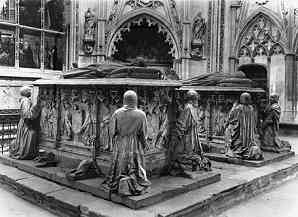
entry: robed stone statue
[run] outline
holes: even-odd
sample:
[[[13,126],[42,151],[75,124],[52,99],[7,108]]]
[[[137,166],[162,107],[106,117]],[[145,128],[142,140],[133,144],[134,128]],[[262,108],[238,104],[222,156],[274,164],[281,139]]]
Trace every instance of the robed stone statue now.
[[[36,157],[38,153],[38,135],[37,135],[39,128],[40,104],[33,105],[31,98],[31,88],[28,86],[23,86],[20,91],[22,97],[20,103],[20,120],[18,124],[16,138],[13,142],[10,147],[10,156],[17,159],[26,160],[32,159]]]
[[[260,142],[257,133],[257,116],[254,108],[251,104],[251,95],[248,93],[242,93],[240,97],[240,104],[235,104],[229,113],[228,117],[226,135],[228,144],[225,145],[227,146],[226,155],[229,157],[235,157],[247,160],[262,160],[263,156],[262,152],[260,148]]]
[[[267,106],[264,111],[264,116],[262,124],[262,133],[263,131],[262,140],[262,147],[261,145],[262,150],[272,152],[277,152],[277,153],[281,152],[290,151],[291,150],[291,146],[287,141],[283,141],[278,138],[279,124],[280,119],[281,109],[278,103],[279,99],[279,96],[275,94],[272,94],[269,99],[269,103]]]
[[[193,171],[200,170],[204,170],[208,171],[211,170],[211,163],[208,158],[205,157],[203,151],[200,141],[199,136],[199,132],[201,125],[200,114],[200,110],[198,104],[199,96],[197,92],[193,90],[188,90],[186,97],[187,97],[186,102],[187,101],[177,121],[176,126],[175,132],[173,138],[170,153],[170,174],[176,176],[184,176],[189,177],[189,174],[185,172],[189,169]]]
[[[112,162],[107,179],[104,181],[103,186],[111,192],[123,195],[139,195],[145,193],[150,184],[151,184],[147,177],[144,156],[144,149],[148,148],[146,139],[147,133],[147,121],[145,113],[137,108],[137,94],[133,91],[129,90],[124,93],[123,106],[115,111],[112,116],[110,126],[110,135],[112,140],[113,156]]]

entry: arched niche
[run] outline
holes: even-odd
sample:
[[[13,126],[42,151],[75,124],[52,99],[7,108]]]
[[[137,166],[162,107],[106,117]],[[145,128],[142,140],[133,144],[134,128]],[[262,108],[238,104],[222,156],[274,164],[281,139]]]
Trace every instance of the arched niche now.
[[[163,20],[159,17],[151,14],[148,14],[145,10],[141,13],[139,12],[135,14],[128,15],[122,19],[121,18],[122,22],[120,22],[115,26],[114,31],[111,32],[108,38],[107,46],[107,50],[106,57],[111,58],[117,51],[117,43],[123,40],[124,34],[128,33],[135,27],[139,25],[141,27],[145,22],[148,28],[156,28],[158,34],[163,35],[165,44],[169,45],[170,48],[168,52],[171,56],[173,61],[180,58],[180,52],[178,48],[177,38],[175,34],[169,28],[170,24]]]

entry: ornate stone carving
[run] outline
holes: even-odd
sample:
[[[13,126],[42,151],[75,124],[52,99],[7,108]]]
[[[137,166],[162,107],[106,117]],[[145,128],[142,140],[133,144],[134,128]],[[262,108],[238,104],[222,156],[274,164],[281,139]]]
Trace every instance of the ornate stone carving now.
[[[42,89],[40,90],[41,108],[41,114],[40,121],[41,133],[43,137],[54,139],[56,138],[57,130],[57,115],[56,103],[55,94],[53,89]]]
[[[182,44],[182,27],[181,22],[177,9],[175,0],[170,0],[170,3],[169,1],[171,15],[174,21],[174,26],[176,30],[178,36],[181,41],[181,46]]]
[[[155,19],[153,17],[145,15],[141,15],[139,16],[138,16],[132,20],[122,25],[116,33],[111,43],[110,53],[109,55],[111,56],[117,52],[117,48],[116,48],[115,44],[120,41],[123,40],[122,35],[123,33],[128,32],[131,30],[131,26],[132,24],[141,25],[144,20],[145,20],[149,27],[155,24],[158,28],[158,33],[164,34],[166,38],[165,37],[165,42],[169,44],[170,48],[169,54],[176,58],[177,54],[177,48],[173,38],[172,38],[171,34],[165,26]]]
[[[100,130],[100,149],[104,151],[112,151],[112,147],[110,135],[110,120],[114,111],[120,107],[120,92],[115,90],[107,91],[98,90],[97,93],[97,99],[99,103],[100,123],[99,122]]]
[[[64,89],[61,94],[61,102],[62,106],[61,111],[61,117],[62,122],[61,125],[62,131],[61,133],[62,137],[66,139],[67,140],[71,140],[73,135],[72,128],[72,109],[71,94],[70,89]]]
[[[158,0],[129,0],[125,3],[128,5],[129,5],[134,9],[136,9],[144,7],[155,9],[156,8],[163,6],[163,2]]]
[[[257,0],[256,3],[257,5],[262,6],[268,3],[270,1],[268,0]]]
[[[84,51],[85,53],[90,55],[93,52],[95,43],[96,29],[96,18],[94,14],[92,13],[90,8],[89,7],[85,14],[84,31],[83,45]]]
[[[96,123],[94,97],[96,91],[84,89],[79,90],[77,89],[62,89],[61,98],[61,134],[63,140],[69,140],[74,141],[75,144],[83,144],[88,147],[88,139],[92,136],[96,136]]]
[[[114,21],[116,19],[118,11],[119,5],[119,0],[114,0],[113,6],[109,16],[108,19],[108,23],[110,23]]]
[[[279,54],[284,53],[284,49],[282,48],[281,41],[281,30],[277,28],[275,24],[266,17],[261,14],[256,20],[254,24],[248,29],[245,35],[242,39],[240,44],[240,48],[238,52],[238,57],[255,56],[261,56],[266,55],[264,56]]]
[[[202,58],[203,56],[203,48],[205,41],[205,36],[207,27],[206,22],[206,21],[202,16],[200,11],[195,17],[193,21],[192,32],[192,37],[191,50],[192,48],[191,55],[193,57]]]

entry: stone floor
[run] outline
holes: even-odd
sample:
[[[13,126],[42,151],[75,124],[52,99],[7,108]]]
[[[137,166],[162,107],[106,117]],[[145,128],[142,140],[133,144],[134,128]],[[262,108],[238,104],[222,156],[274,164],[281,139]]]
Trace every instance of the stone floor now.
[[[289,181],[280,186],[275,188],[270,191],[261,194],[257,196],[239,204],[231,208],[216,217],[298,217],[298,196],[297,192],[298,186],[298,178],[294,179]]]
[[[101,199],[95,197],[90,194],[73,190],[64,186],[60,186],[49,181],[35,177],[30,174],[22,172],[17,169],[4,165],[0,164],[0,173],[1,179],[9,178],[10,181],[14,181],[13,188],[20,190],[22,196],[26,195],[29,188],[34,191],[33,199],[41,206],[48,206],[57,207],[63,210],[69,209],[73,214],[78,212],[86,214],[83,216],[109,216],[114,217],[121,216],[130,217],[135,217],[139,216],[143,217],[192,216],[215,216],[223,211],[220,217],[250,217],[250,211],[264,209],[272,209],[279,213],[284,213],[281,215],[271,215],[274,211],[265,213],[261,216],[272,217],[284,216],[289,217],[293,216],[283,214],[287,213],[287,200],[289,200],[289,209],[293,207],[297,196],[293,190],[291,194],[285,193],[283,194],[278,191],[267,197],[272,197],[272,203],[265,203],[267,192],[251,199],[247,202],[243,202],[244,201],[267,189],[288,179],[287,177],[296,174],[298,170],[298,155],[289,159],[258,168],[253,168],[242,166],[216,162],[213,163],[214,171],[222,173],[222,181],[204,187],[181,195],[160,203],[137,210],[132,210],[126,207]],[[298,138],[286,138],[295,145],[293,149],[297,152],[298,148]],[[229,207],[242,201],[241,205],[224,211],[227,207]],[[290,192],[292,188],[297,189],[298,184],[286,188],[286,192]],[[280,203],[285,212],[278,212]],[[286,200],[279,200],[278,195],[280,194]],[[8,212],[13,213],[7,205]],[[28,213],[24,216],[32,217]],[[47,214],[40,214],[40,216],[47,216]],[[0,213],[0,216],[7,216]],[[293,203],[290,204],[291,198]],[[17,208],[16,212],[20,211]],[[260,201],[259,203],[254,201]]]
[[[19,197],[13,194],[4,188],[4,186],[0,185],[0,209],[1,211],[0,216],[3,217],[55,217],[57,216],[53,214],[31,203],[26,201]]]

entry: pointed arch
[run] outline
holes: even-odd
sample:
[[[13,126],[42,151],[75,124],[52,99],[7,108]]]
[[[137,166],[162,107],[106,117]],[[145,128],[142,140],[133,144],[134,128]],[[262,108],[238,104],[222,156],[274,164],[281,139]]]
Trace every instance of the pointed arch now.
[[[286,43],[282,37],[282,36],[284,32],[283,25],[281,19],[278,15],[278,14],[264,7],[260,7],[260,8],[253,12],[246,20],[241,26],[241,30],[238,33],[236,37],[236,42],[233,47],[232,52],[235,57],[238,54],[239,50],[243,45],[243,41],[246,37],[250,37],[250,33],[252,29],[257,23],[259,19],[264,19],[270,26],[268,34],[275,43],[278,42],[285,50],[285,45]],[[277,33],[275,32],[278,32],[279,36],[278,40],[274,41],[272,37],[276,37]],[[248,38],[248,40],[252,40],[252,38]],[[268,39],[269,38],[264,38],[264,40]]]
[[[107,39],[107,43],[106,56],[109,57],[112,55],[114,47],[114,43],[117,39],[121,38],[121,31],[124,31],[129,30],[131,24],[129,23],[133,22],[137,22],[137,20],[141,17],[149,20],[155,24],[157,24],[160,30],[161,31],[165,33],[167,38],[166,42],[170,43],[172,46],[172,51],[171,49],[172,54],[175,59],[179,59],[181,56],[181,52],[179,48],[179,42],[177,34],[171,29],[170,28],[171,24],[156,12],[147,8],[143,8],[135,11],[130,12],[121,18],[121,20],[116,23],[113,29],[110,33]]]

